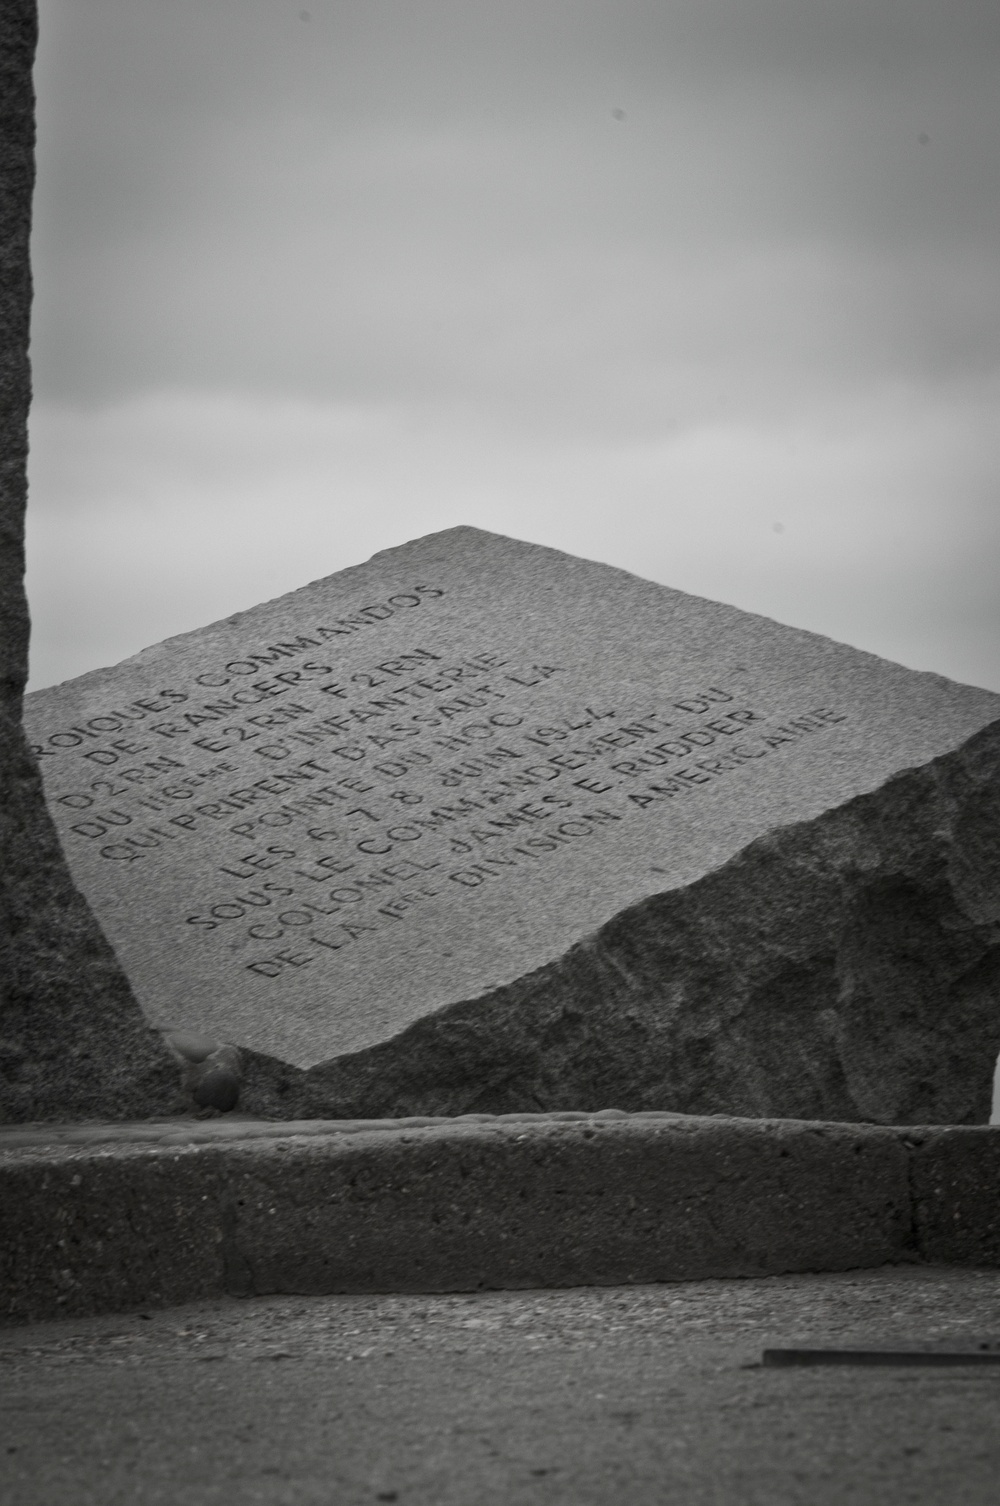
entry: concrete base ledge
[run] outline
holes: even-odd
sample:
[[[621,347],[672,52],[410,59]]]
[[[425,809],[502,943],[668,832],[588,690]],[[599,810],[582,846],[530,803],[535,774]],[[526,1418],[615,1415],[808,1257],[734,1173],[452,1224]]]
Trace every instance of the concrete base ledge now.
[[[338,1122],[178,1121],[121,1125],[17,1126],[0,1130],[0,1320],[6,1323],[173,1304],[231,1294],[435,1291],[587,1285],[838,1270],[906,1261],[1000,1265],[1000,1131],[989,1127],[890,1127],[779,1120],[751,1120],[607,1112]]]

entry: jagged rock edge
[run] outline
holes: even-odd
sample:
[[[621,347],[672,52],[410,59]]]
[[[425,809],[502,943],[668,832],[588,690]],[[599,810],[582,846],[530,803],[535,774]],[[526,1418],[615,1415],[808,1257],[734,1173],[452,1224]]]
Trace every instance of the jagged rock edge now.
[[[275,1117],[390,1117],[605,1108],[879,1123],[984,1123],[1000,1036],[995,1000],[1000,980],[1000,724],[993,722],[955,750],[804,822],[774,829],[690,885],[648,897],[626,908],[551,962],[479,997],[453,1002],[382,1044],[302,1070],[248,1051],[242,1109]],[[956,999],[954,1018],[939,1007]]]

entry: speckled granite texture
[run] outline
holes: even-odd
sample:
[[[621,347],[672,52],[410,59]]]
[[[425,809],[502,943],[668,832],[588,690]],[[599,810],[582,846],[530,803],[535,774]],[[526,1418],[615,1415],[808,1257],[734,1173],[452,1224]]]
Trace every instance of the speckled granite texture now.
[[[28,0],[4,0],[0,13],[0,425],[0,1120],[138,1115],[180,1107],[177,1070],[145,1022],[126,979],[87,904],[73,884],[46,806],[39,774],[21,731],[21,706],[27,668],[28,614],[23,585],[27,434],[30,374],[27,356],[31,291],[28,251],[34,171],[34,103],[31,76],[36,37],[35,5]]]
[[[623,1108],[902,1124],[984,1123],[989,1119],[993,1069],[1000,1042],[1000,727],[993,725],[950,754],[815,819],[765,836],[696,884],[635,904],[556,961],[508,987],[452,1007],[409,1028],[400,1039],[299,1075],[252,1058],[245,1104],[273,1113],[399,1114],[616,1106]]]
[[[0,1136],[0,1259],[1,1321],[148,1302],[172,1303],[217,1293],[431,1290],[580,1285],[877,1265],[907,1257],[912,1240],[906,1150],[892,1131],[835,1125],[581,1116],[569,1120],[523,1119],[400,1125],[290,1126],[286,1137],[165,1135],[165,1142],[41,1145],[6,1152]]]
[[[994,1199],[982,1193],[997,1180],[1000,1131],[984,1127],[899,1129],[810,1122],[721,1119],[610,1112],[276,1125],[241,1121],[7,1129],[0,1136],[0,1324],[237,1294],[464,1290],[625,1283],[845,1269],[924,1261],[995,1267],[1000,1259],[1000,1223]]]

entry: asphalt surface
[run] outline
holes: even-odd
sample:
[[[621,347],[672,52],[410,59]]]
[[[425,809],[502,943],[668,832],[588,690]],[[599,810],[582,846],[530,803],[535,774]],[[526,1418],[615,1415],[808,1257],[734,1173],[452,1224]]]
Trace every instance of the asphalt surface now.
[[[1000,1272],[896,1266],[873,1272],[621,1287],[454,1295],[229,1299],[164,1311],[34,1325],[0,1332],[0,1497],[7,1506],[138,1506],[264,1503],[275,1506],[338,1506],[393,1501],[403,1506],[618,1506],[798,1506],[995,1505],[1000,1498],[1000,1367],[767,1369],[758,1363],[765,1345],[1000,1339]]]

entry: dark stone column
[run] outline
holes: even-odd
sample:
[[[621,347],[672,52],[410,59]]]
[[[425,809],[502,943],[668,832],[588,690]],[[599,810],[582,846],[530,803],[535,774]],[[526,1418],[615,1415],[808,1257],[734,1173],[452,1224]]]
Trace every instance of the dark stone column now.
[[[178,1071],[156,1035],[149,1030],[114,953],[81,895],[74,887],[44,801],[39,770],[24,740],[20,718],[27,667],[29,619],[24,587],[24,522],[30,373],[28,351],[31,290],[29,243],[34,166],[34,97],[31,72],[37,37],[36,0],[2,0],[0,7],[0,1121],[139,1117],[176,1111],[179,1106]]]

